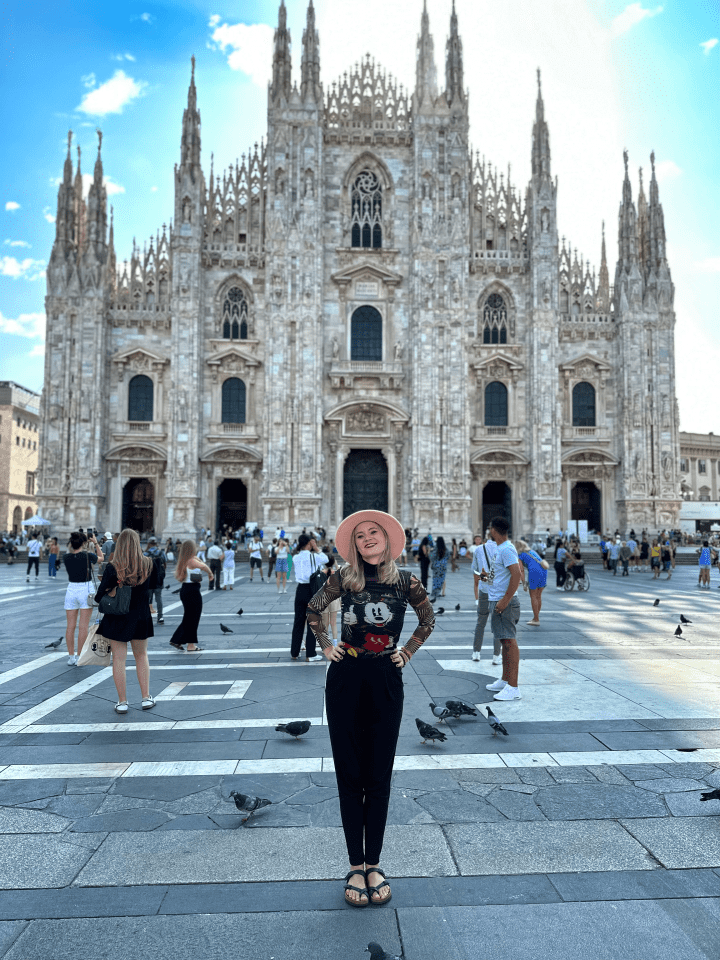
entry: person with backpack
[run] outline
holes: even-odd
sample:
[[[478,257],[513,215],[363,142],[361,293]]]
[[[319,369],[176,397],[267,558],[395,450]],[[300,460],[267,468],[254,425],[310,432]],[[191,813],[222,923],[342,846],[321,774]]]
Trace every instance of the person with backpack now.
[[[162,595],[167,562],[167,558],[164,550],[158,547],[157,537],[151,536],[148,541],[148,546],[144,555],[151,558],[155,567],[156,574],[155,585],[151,590],[151,603],[154,598],[157,614],[157,624],[160,625],[164,624],[163,610],[163,600]]]
[[[302,533],[298,540],[298,550],[294,557],[293,568],[297,585],[294,602],[294,621],[291,639],[291,658],[298,661],[303,635],[306,630],[306,620],[308,604],[312,598],[324,584],[325,578],[322,567],[326,566],[329,558],[321,551],[315,539],[310,537],[307,533]],[[307,624],[306,647],[306,661],[319,661],[323,658],[316,654],[316,645],[315,634]]]

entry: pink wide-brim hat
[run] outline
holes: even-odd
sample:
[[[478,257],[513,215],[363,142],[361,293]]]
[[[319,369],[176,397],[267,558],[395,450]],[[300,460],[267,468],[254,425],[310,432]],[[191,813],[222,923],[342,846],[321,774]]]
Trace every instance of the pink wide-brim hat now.
[[[348,560],[354,530],[361,523],[370,521],[379,525],[386,533],[389,541],[392,558],[395,560],[399,558],[405,548],[406,538],[404,529],[398,520],[389,514],[378,510],[360,510],[343,519],[336,532],[335,543],[338,552],[343,559]]]

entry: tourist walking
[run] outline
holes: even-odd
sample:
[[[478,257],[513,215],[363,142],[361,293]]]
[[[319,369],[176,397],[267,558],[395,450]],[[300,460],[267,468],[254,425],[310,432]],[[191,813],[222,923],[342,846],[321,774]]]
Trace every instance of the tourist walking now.
[[[456,538],[452,538],[451,551],[451,572],[457,572],[458,568],[458,561],[459,555],[457,542]]]
[[[647,571],[649,558],[650,546],[647,539],[647,535],[643,534],[642,541],[640,545],[639,562],[639,569],[645,572]]]
[[[701,590],[703,588],[710,589],[710,575],[712,559],[712,552],[708,540],[703,540],[702,548],[697,551],[699,555],[698,561],[699,573],[698,586]]]
[[[637,561],[636,556],[637,546],[637,542],[632,533],[629,538],[624,544],[630,552],[628,559],[628,569],[630,574],[635,569],[635,565]]]
[[[548,564],[535,550],[531,549],[524,540],[515,541],[515,546],[518,553],[519,559],[527,570],[527,577],[523,576],[523,584],[529,593],[533,616],[527,625],[539,625],[542,602],[542,592],[547,585],[547,576]],[[520,573],[523,574],[523,566]]]
[[[50,542],[48,549],[48,574],[51,579],[56,579],[57,575],[57,565],[59,561],[59,546],[57,537],[53,537]]]
[[[291,639],[291,658],[298,661],[304,632],[305,636],[306,661],[318,661],[322,657],[316,654],[315,634],[307,623],[307,612],[308,604],[315,592],[312,588],[310,582],[315,573],[320,572],[330,559],[320,549],[315,538],[303,532],[298,539],[298,550],[293,559],[293,567],[297,586],[294,601],[294,620]]]
[[[491,521],[489,533],[497,548],[497,553],[491,561],[491,568],[488,574],[480,573],[488,584],[490,619],[493,636],[502,642],[502,678],[486,686],[494,695],[494,699],[503,701],[521,699],[518,683],[519,665],[519,652],[516,637],[516,628],[520,613],[520,603],[516,594],[521,578],[519,559],[514,545],[508,540],[509,524],[504,517],[496,517]]]
[[[94,534],[90,538],[91,552],[85,550],[88,540],[83,533],[75,532],[70,535],[68,550],[64,555],[63,562],[68,574],[69,583],[66,592],[64,606],[66,613],[66,642],[68,654],[68,665],[77,665],[77,661],[87,637],[91,613],[89,598],[95,591],[92,573],[93,565],[102,559],[102,554]],[[75,652],[75,628],[78,627],[77,656]]]
[[[158,546],[157,537],[151,536],[148,541],[148,545],[145,555],[149,557],[155,566],[155,585],[152,589],[151,594],[151,604],[154,600],[157,617],[157,621],[158,625],[164,625],[163,606],[163,592],[167,561],[165,551]]]
[[[496,544],[491,539],[482,544],[482,538],[476,535],[472,561],[475,599],[477,604],[477,617],[475,626],[472,661],[480,661],[485,629],[489,615],[488,577],[492,566],[491,562],[497,552]],[[492,661],[493,666],[501,664],[502,646],[500,640],[493,637],[494,647]]]
[[[35,583],[39,582],[39,566],[40,554],[42,547],[42,542],[38,539],[37,535],[33,534],[27,545],[28,551],[28,559],[26,575],[26,582],[30,583],[30,573],[33,566],[35,570]]]
[[[216,590],[220,590],[221,584],[221,577],[224,566],[224,550],[220,545],[217,539],[211,545],[207,551],[207,562],[213,574],[213,579],[209,584],[209,591]]]
[[[661,555],[663,568],[667,575],[666,580],[671,579],[672,573],[671,567],[672,563],[672,553],[670,539],[665,539],[661,544]]]
[[[264,582],[263,568],[262,563],[263,544],[259,535],[255,533],[248,547],[249,551],[250,575],[250,582],[253,582],[254,571],[256,568],[260,571],[261,581]]]
[[[177,561],[174,575],[176,580],[181,583],[180,598],[183,608],[183,618],[169,642],[175,649],[182,649],[187,643],[187,652],[194,652],[204,649],[198,646],[197,632],[202,612],[203,602],[201,592],[202,573],[206,573],[212,583],[214,575],[208,566],[198,558],[196,541],[188,539],[183,542],[177,554]]]
[[[429,566],[430,566],[431,543],[430,538],[426,536],[422,539],[419,547],[418,556],[420,568],[420,579],[423,587],[427,590]]]
[[[654,538],[650,547],[650,553],[651,569],[653,573],[653,579],[659,579],[660,575],[660,563],[661,549],[657,538]]]
[[[632,555],[631,549],[629,545],[626,541],[622,541],[618,554],[623,569],[622,576],[629,576],[629,565]]]
[[[279,594],[287,592],[287,580],[289,569],[289,547],[286,539],[281,538],[278,543],[275,562],[276,580],[277,589]]]
[[[271,580],[272,574],[275,568],[275,563],[277,555],[277,549],[278,539],[273,539],[272,543],[268,547],[268,560],[267,579],[269,583]]]
[[[222,565],[222,589],[225,590],[228,588],[232,591],[234,587],[235,569],[235,551],[231,542],[226,542]]]
[[[557,539],[554,554],[554,567],[556,574],[556,590],[563,590],[565,581],[567,577],[565,562],[567,551],[561,539]]]
[[[617,568],[621,543],[620,539],[616,539],[609,545],[608,552],[608,568],[612,570],[613,576],[617,576]]]
[[[152,593],[157,587],[157,562],[150,556],[144,556],[137,531],[125,528],[118,537],[112,560],[106,567],[94,600],[99,603],[106,594],[114,595],[114,591],[119,587],[131,587],[129,610],[123,615],[105,614],[98,627],[98,633],[111,642],[113,678],[116,688],[118,701],[114,709],[117,714],[126,714],[129,709],[126,687],[126,668],[127,646],[131,644],[142,699],[141,704],[143,710],[152,709],[156,704],[149,691],[149,664],[147,652],[147,640],[154,635],[151,600]]]
[[[430,555],[433,577],[432,594],[430,598],[431,604],[436,601],[438,594],[445,596],[445,585],[448,561],[448,554],[443,536],[438,536]]]
[[[350,871],[345,878],[344,900],[356,908],[389,903],[392,893],[384,871],[379,867],[387,817],[392,773],[403,708],[402,670],[432,631],[435,617],[425,591],[414,575],[398,569],[394,560],[401,555],[405,534],[398,520],[381,511],[363,510],[342,520],[335,537],[339,553],[348,565],[332,575],[308,604],[307,619],[329,663],[326,681],[326,711]],[[342,613],[341,642],[334,646],[322,622],[322,612],[335,600],[340,598]],[[408,602],[415,610],[419,624],[403,648],[398,646]]]

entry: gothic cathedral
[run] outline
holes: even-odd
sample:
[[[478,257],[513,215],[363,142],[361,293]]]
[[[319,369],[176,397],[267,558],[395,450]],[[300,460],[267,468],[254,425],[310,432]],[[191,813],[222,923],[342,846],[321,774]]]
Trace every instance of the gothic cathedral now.
[[[406,525],[467,537],[499,512],[509,516],[515,536],[586,519],[590,530],[676,527],[680,504],[678,422],[675,392],[673,287],[666,257],[664,223],[653,162],[648,194],[633,201],[626,154],[619,219],[619,257],[611,286],[603,241],[598,275],[559,239],[548,127],[539,83],[532,137],[532,176],[524,192],[471,152],[459,22],[453,8],[446,51],[444,91],[438,87],[427,11],[422,14],[415,90],[410,96],[367,57],[327,88],[321,84],[319,42],[311,0],[302,41],[300,83],[293,82],[285,4],[280,5],[268,99],[268,140],[224,173],[203,172],[194,61],[182,131],[173,223],[118,269],[99,151],[87,201],[69,151],[59,192],[55,239],[47,274],[47,349],[43,397],[40,508],[60,532],[87,525],[115,531],[126,525],[175,537],[246,521],[273,527],[325,526],[331,535],[344,515],[366,506],[389,510]]]

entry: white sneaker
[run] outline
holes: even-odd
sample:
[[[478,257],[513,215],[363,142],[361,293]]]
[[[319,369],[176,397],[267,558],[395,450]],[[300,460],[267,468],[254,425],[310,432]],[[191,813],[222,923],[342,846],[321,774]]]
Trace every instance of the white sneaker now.
[[[504,688],[494,695],[494,699],[503,701],[518,700],[522,698],[518,688],[512,687],[507,683]]]
[[[499,656],[493,656],[492,661],[492,665],[501,665],[502,663],[502,659],[501,655],[497,655]]]
[[[306,662],[316,662],[325,659],[322,655],[316,655],[312,657],[306,657]]]
[[[507,682],[502,679],[499,679],[490,684],[486,685],[486,689],[494,692],[502,690],[506,685],[507,687]]]
[[[564,588],[562,587],[556,587],[555,589],[558,591],[564,591]]]
[[[67,665],[75,665],[76,661],[76,660],[75,656],[71,655],[69,657],[68,655]]]
[[[472,659],[474,661],[479,662],[481,658],[480,652],[478,651],[473,651],[471,660]]]

